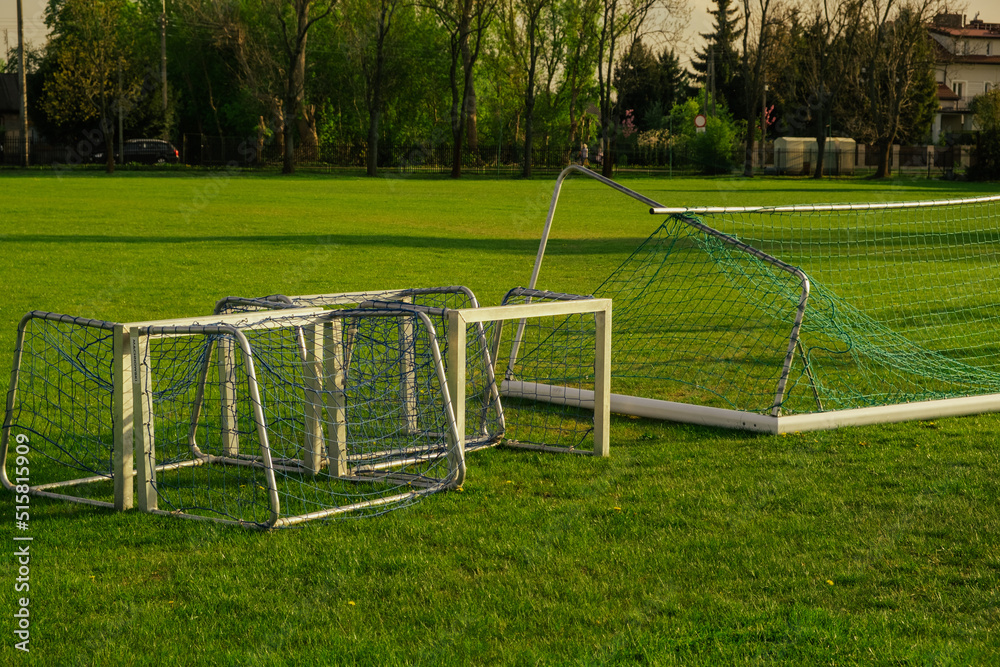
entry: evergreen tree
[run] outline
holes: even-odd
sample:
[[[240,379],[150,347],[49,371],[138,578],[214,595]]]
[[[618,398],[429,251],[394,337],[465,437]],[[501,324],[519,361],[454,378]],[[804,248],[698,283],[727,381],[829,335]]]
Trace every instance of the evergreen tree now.
[[[742,34],[741,21],[736,4],[733,0],[714,0],[715,8],[708,10],[713,17],[713,32],[700,34],[706,43],[704,49],[695,51],[695,57],[691,64],[697,81],[707,86],[709,67],[709,60],[713,61],[716,94],[725,98],[730,105],[737,103],[741,84],[737,80],[739,73],[740,56],[737,47],[738,41]]]
[[[658,100],[658,63],[652,52],[640,39],[633,41],[629,49],[621,59],[615,71],[614,84],[617,94],[619,114],[631,110],[637,129],[641,131],[649,129],[645,121],[647,113]]]
[[[616,70],[615,85],[618,96],[618,108],[621,113],[631,109],[637,130],[642,131],[661,128],[665,117],[673,106],[687,97],[687,74],[680,66],[679,58],[673,50],[664,50],[658,57],[640,40],[635,40]]]

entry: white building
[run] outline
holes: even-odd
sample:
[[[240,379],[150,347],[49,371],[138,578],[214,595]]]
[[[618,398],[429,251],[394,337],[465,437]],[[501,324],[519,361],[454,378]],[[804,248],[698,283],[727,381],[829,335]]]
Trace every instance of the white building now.
[[[1000,23],[987,23],[978,19],[978,14],[972,21],[966,22],[966,16],[957,14],[943,14],[938,16],[928,30],[936,48],[934,68],[938,85],[939,109],[935,117],[933,128],[933,140],[936,144],[943,133],[960,133],[976,129],[973,115],[969,109],[972,98],[1000,85]]]

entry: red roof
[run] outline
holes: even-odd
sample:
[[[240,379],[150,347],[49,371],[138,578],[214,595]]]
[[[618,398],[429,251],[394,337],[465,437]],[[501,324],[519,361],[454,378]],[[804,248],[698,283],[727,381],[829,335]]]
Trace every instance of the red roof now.
[[[938,83],[937,96],[939,100],[946,101],[956,101],[961,98],[944,83]]]
[[[1000,37],[1000,30],[967,27],[963,28],[955,28],[932,26],[929,30],[954,37],[969,38],[993,38]]]
[[[941,14],[935,17],[934,23],[928,27],[933,31],[955,37],[972,38],[987,38],[1000,36],[1000,23],[989,23],[981,20],[977,17],[965,24],[965,16],[958,14]]]

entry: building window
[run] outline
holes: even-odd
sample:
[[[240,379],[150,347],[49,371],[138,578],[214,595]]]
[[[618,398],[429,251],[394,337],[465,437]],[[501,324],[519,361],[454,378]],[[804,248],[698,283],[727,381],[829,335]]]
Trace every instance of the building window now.
[[[960,98],[964,97],[965,87],[965,82],[954,81],[951,87],[954,93]]]

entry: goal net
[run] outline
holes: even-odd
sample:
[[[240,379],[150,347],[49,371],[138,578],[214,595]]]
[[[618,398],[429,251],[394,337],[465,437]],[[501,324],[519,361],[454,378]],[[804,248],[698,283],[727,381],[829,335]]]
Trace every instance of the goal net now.
[[[0,447],[6,461],[0,472],[7,487],[17,477],[16,468],[28,468],[35,494],[109,507],[121,505],[124,482],[115,471],[121,468],[122,461],[115,462],[116,445],[121,450],[121,421],[115,417],[123,395],[114,389],[122,383],[114,378],[121,373],[121,344],[115,345],[115,323],[32,310],[22,318],[18,327]],[[19,435],[19,451],[27,451],[24,466],[8,466],[14,450],[13,435]]]
[[[590,453],[594,448],[593,398],[595,383],[597,325],[595,313],[586,312],[561,316],[557,319],[537,318],[512,322],[505,328],[499,322],[494,330],[495,355],[506,367],[502,379],[505,412],[508,416],[506,436],[508,445],[522,448]],[[503,299],[503,305],[580,302],[594,297],[516,288],[509,291]]]
[[[892,204],[670,209],[584,169],[570,168],[559,179],[536,264],[533,283],[538,277],[562,179],[572,172],[582,172],[644,203],[653,213],[666,218],[594,291],[595,296],[614,298],[617,333],[613,348],[616,411],[697,423],[779,432],[1000,410],[1000,361],[995,342],[1000,277],[994,245],[1000,236],[1000,197]]]

